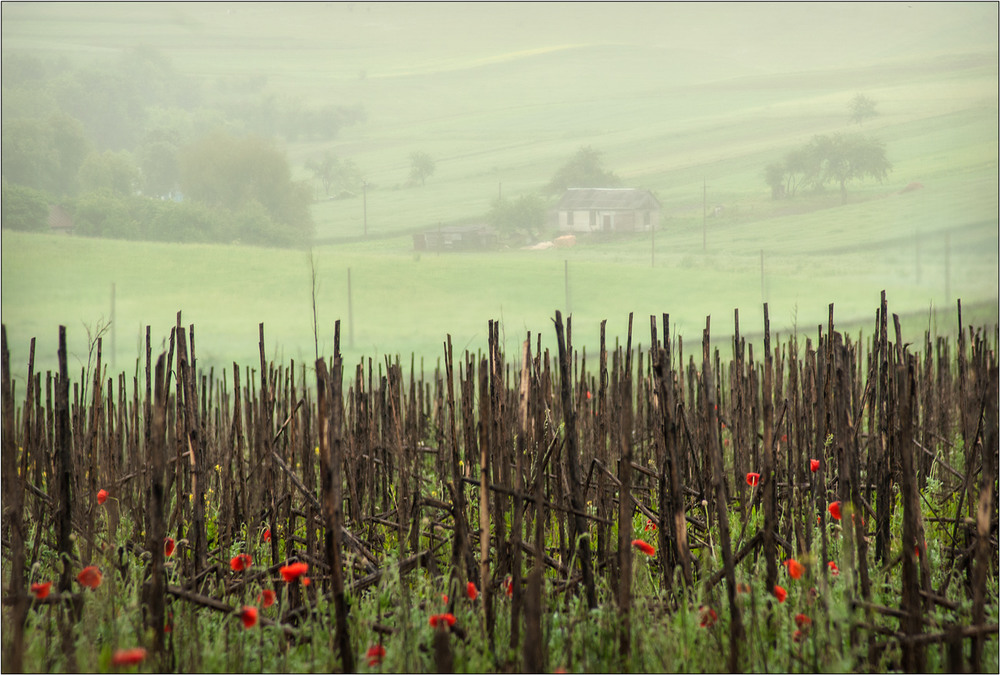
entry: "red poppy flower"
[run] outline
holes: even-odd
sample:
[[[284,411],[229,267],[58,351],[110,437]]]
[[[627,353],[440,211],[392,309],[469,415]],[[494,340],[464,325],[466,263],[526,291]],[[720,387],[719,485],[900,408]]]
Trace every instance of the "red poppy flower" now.
[[[746,475],[746,480],[747,484],[753,487],[758,486],[760,478],[760,474],[755,472],[748,472]]]
[[[281,567],[279,571],[285,582],[290,583],[295,581],[308,572],[308,564],[303,562],[297,562]]]
[[[104,489],[100,489],[97,493],[97,502],[100,506],[104,504],[108,496],[108,492]]]
[[[258,595],[258,600],[264,608],[268,608],[274,604],[276,600],[276,595],[274,591],[270,589],[265,589]]]
[[[252,566],[252,557],[247,554],[238,554],[231,559],[230,564],[231,569],[236,572],[244,571],[248,569]]]
[[[803,637],[803,632],[800,630],[795,630],[792,636],[793,642],[797,643],[800,642]]]
[[[635,539],[632,543],[633,546],[642,552],[651,557],[655,556],[656,552],[654,547],[648,543],[639,539]]]
[[[811,472],[817,472],[819,469],[820,465],[820,461],[817,459],[810,459],[810,468]]]
[[[244,606],[242,610],[240,611],[239,616],[245,628],[249,629],[256,625],[258,618],[258,612],[257,608],[250,606]]]
[[[471,581],[467,583],[467,594],[470,600],[475,601],[478,596],[478,590],[475,584]]]
[[[717,613],[711,608],[703,606],[699,608],[700,618],[700,627],[705,628],[710,628],[717,622]]]
[[[587,400],[590,400],[592,397],[592,395],[590,391],[589,390],[586,392],[586,396]]]
[[[429,621],[431,627],[435,627],[447,625],[448,626],[454,626],[456,620],[452,613],[444,613],[430,616]]]
[[[442,597],[442,604],[447,604],[448,602],[448,595],[446,594],[442,594],[441,599]]]
[[[788,439],[787,434],[783,434],[781,438],[782,443],[783,442],[787,442]]]
[[[115,650],[112,656],[111,664],[115,666],[134,665],[141,663],[145,658],[147,654],[146,648],[138,647]]]
[[[93,590],[100,586],[102,579],[102,572],[95,566],[91,565],[86,567],[77,575],[77,579],[80,584]]]
[[[750,593],[751,589],[749,585],[744,583],[738,583],[736,588],[737,594]]]
[[[658,527],[656,523],[654,523],[651,519],[647,519],[644,531],[657,531]]]
[[[504,581],[505,592],[508,597],[512,597],[512,579],[508,576]]]
[[[368,661],[368,666],[372,667],[380,664],[385,656],[386,651],[383,645],[380,644],[371,646],[367,651],[366,654]]]
[[[774,593],[779,602],[779,603],[783,603],[787,597],[787,593],[786,589],[778,585],[774,585]]]
[[[783,563],[788,569],[789,574],[793,579],[797,579],[801,578],[805,570],[805,566],[796,560],[794,559],[789,559]]]
[[[164,552],[165,556],[170,557],[173,553],[175,549],[175,543],[174,539],[167,537],[164,542]]]
[[[37,599],[44,600],[50,593],[52,582],[48,582],[31,584],[30,589]]]
[[[812,624],[812,619],[803,613],[798,613],[794,618],[796,625],[801,629],[805,629]]]
[[[270,529],[266,529],[263,534],[263,541],[265,542],[269,542],[271,538],[271,534]]]
[[[302,576],[302,585],[304,586],[308,586],[311,584],[311,580],[308,576],[304,576],[303,578]]]
[[[828,510],[832,517],[836,520],[841,520],[841,501],[835,501],[828,506]]]
[[[839,569],[834,561],[829,561],[828,564],[829,569],[832,576],[839,576]]]

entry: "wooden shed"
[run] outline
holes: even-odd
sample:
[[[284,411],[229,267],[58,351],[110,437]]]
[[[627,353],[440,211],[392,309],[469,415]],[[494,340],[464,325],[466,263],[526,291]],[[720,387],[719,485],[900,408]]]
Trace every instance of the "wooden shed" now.
[[[495,231],[491,226],[483,224],[444,226],[413,234],[414,250],[421,251],[487,250],[495,248],[497,244],[497,236]]]
[[[62,207],[58,205],[49,205],[48,224],[51,232],[57,234],[72,235],[75,228],[75,224],[71,215]]]
[[[657,199],[647,190],[631,188],[569,188],[555,207],[555,220],[559,232],[589,233],[642,232],[658,228],[661,207]]]

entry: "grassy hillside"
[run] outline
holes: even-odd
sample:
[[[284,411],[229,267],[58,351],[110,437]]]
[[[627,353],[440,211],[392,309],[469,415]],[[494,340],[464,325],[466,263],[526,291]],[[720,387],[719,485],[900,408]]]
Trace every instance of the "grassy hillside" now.
[[[484,348],[488,318],[502,319],[508,343],[538,331],[550,341],[552,311],[566,308],[566,268],[576,344],[596,349],[600,320],[608,319],[608,339],[623,338],[629,310],[636,312],[636,340],[648,341],[648,315],[666,312],[689,343],[698,342],[707,314],[721,343],[732,333],[733,308],[739,308],[745,334],[761,329],[761,300],[769,302],[772,330],[814,332],[834,301],[838,326],[869,332],[881,289],[888,290],[891,311],[914,317],[903,327],[919,341],[931,308],[944,308],[935,329],[954,329],[954,300],[962,297],[967,322],[997,322],[997,96],[996,5],[965,6],[958,12],[927,4],[894,20],[894,31],[874,31],[892,7],[878,4],[845,14],[834,6],[755,7],[763,42],[745,40],[746,8],[734,8],[710,21],[696,5],[626,4],[620,12],[584,5],[473,5],[152,3],[118,5],[3,5],[3,47],[87,59],[142,43],[161,49],[180,71],[211,81],[225,75],[264,78],[269,94],[310,103],[363,104],[369,119],[328,144],[296,143],[286,147],[298,176],[309,177],[302,164],[327,149],[358,164],[370,184],[366,200],[369,241],[361,241],[363,205],[360,198],[315,203],[318,245],[315,249],[320,350],[332,350],[332,322],[340,317],[348,360],[388,353],[437,359],[447,332],[458,350]],[[111,285],[115,283],[115,367],[133,367],[139,333],[151,324],[156,349],[182,309],[184,325],[195,323],[199,361],[218,368],[257,363],[257,323],[265,322],[268,357],[309,361],[314,357],[308,252],[243,247],[146,244],[2,233],[2,312],[17,369],[25,363],[29,337],[38,336],[38,366],[54,369],[57,324],[66,324],[78,363],[87,363],[86,330],[109,318]],[[453,255],[415,254],[410,234],[423,228],[481,220],[499,191],[510,197],[543,188],[558,167],[581,145],[593,145],[627,185],[654,190],[664,207],[661,231],[609,242],[582,241],[573,249]],[[818,134],[854,130],[884,139],[893,170],[885,184],[851,183],[845,206],[836,190],[772,202],[762,167]],[[428,151],[438,163],[425,187],[408,187],[409,152]],[[847,103],[860,90],[878,102],[879,116],[858,127],[849,125]],[[816,24],[813,32],[790,31],[787,22],[809,16]],[[351,269],[353,321],[348,326],[347,269]],[[724,207],[719,216],[703,219],[703,204]],[[901,193],[913,181],[924,188]]]

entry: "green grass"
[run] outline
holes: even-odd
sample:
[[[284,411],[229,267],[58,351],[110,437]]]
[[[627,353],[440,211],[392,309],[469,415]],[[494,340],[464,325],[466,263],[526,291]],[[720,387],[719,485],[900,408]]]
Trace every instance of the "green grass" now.
[[[761,302],[768,301],[772,331],[813,333],[833,301],[838,328],[868,333],[883,288],[892,311],[903,315],[908,340],[920,341],[924,329],[953,332],[955,299],[962,298],[966,322],[997,322],[997,68],[995,35],[985,41],[969,21],[983,6],[945,13],[898,43],[862,44],[849,53],[788,59],[778,43],[742,57],[705,46],[687,30],[697,10],[631,5],[613,16],[574,6],[574,31],[565,28],[567,6],[492,6],[488,18],[466,5],[249,5],[156,4],[4,6],[3,47],[92,60],[140,43],[158,48],[184,73],[211,83],[222,77],[264,77],[266,93],[311,104],[363,104],[369,119],[327,144],[294,143],[287,148],[297,176],[307,178],[303,162],[327,149],[358,164],[370,184],[367,196],[368,241],[358,241],[364,226],[362,198],[316,202],[313,213],[320,245],[315,248],[320,351],[330,353],[335,319],[340,319],[347,362],[390,353],[436,361],[448,333],[457,349],[485,349],[487,320],[502,319],[508,347],[530,331],[551,341],[553,310],[567,310],[563,266],[568,263],[575,344],[596,350],[600,320],[607,319],[609,341],[624,339],[629,311],[635,312],[635,341],[648,341],[648,315],[670,312],[672,324],[690,344],[698,341],[708,315],[719,345],[729,342],[734,308],[741,311],[741,331],[750,335],[763,329]],[[184,325],[195,324],[199,363],[220,368],[258,364],[257,324],[264,321],[267,358],[311,360],[314,354],[308,252],[243,247],[133,243],[2,233],[2,307],[17,377],[26,362],[29,339],[37,336],[37,367],[54,370],[58,323],[69,327],[71,365],[87,363],[87,331],[110,317],[111,284],[116,286],[114,367],[131,370],[147,323],[158,350],[181,309]],[[443,223],[481,222],[499,190],[510,197],[541,189],[560,165],[582,144],[603,151],[606,165],[631,185],[654,190],[663,205],[662,228],[651,242],[649,235],[607,242],[582,241],[573,249],[443,255],[413,252],[411,233]],[[882,137],[895,168],[885,183],[852,183],[844,206],[836,189],[773,202],[762,179],[763,166],[817,134],[853,130]],[[410,151],[425,150],[437,160],[437,170],[424,187],[407,187]],[[877,102],[880,115],[859,127],[848,125],[847,102],[861,89]],[[848,19],[837,14],[822,21],[812,39],[837,34]],[[720,217],[702,220],[705,203],[725,207]],[[353,321],[348,322],[347,271],[351,269]],[[607,37],[628,26],[629,43]],[[915,180],[923,190],[897,194]]]

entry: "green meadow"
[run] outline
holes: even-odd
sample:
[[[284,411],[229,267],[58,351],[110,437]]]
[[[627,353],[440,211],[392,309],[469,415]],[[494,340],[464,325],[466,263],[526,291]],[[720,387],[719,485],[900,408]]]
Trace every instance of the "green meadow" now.
[[[141,44],[161,50],[178,71],[210,82],[225,75],[265,79],[267,93],[309,104],[363,104],[368,121],[345,129],[334,142],[286,145],[294,173],[307,180],[306,161],[326,150],[358,164],[369,184],[367,196],[315,203],[316,245],[309,251],[228,246],[155,244],[2,232],[2,308],[16,376],[26,365],[29,339],[37,337],[36,369],[55,369],[57,325],[67,325],[72,368],[88,362],[88,342],[111,317],[114,286],[114,323],[104,334],[104,359],[120,371],[134,369],[146,325],[151,325],[154,351],[162,347],[179,310],[185,325],[195,325],[197,359],[204,368],[259,364],[258,323],[264,323],[267,358],[305,362],[314,358],[312,298],[315,294],[319,351],[330,354],[338,318],[346,363],[393,354],[434,364],[449,333],[456,351],[485,349],[488,319],[498,319],[509,350],[529,332],[554,346],[551,318],[556,308],[573,316],[573,342],[594,354],[604,318],[610,343],[625,337],[629,312],[635,312],[634,342],[648,342],[648,315],[669,312],[673,329],[694,347],[710,315],[713,338],[725,349],[739,308],[741,333],[759,336],[767,301],[772,332],[814,335],[834,302],[837,327],[869,336],[882,289],[909,342],[957,330],[956,300],[962,299],[963,323],[996,326],[998,290],[997,39],[972,39],[961,27],[996,20],[996,6],[965,6],[964,17],[943,12],[923,38],[876,41],[841,57],[810,54],[806,35],[744,53],[719,47],[738,30],[725,23],[709,43],[690,35],[698,8],[631,5],[613,16],[605,6],[404,4],[306,5],[183,3],[53,5],[4,7],[3,48],[86,59]],[[412,233],[444,224],[481,223],[495,198],[539,191],[574,151],[593,146],[627,186],[652,190],[664,207],[658,232],[607,241],[580,239],[574,248],[439,254],[413,251]],[[773,201],[762,168],[816,135],[859,131],[884,140],[893,169],[885,182],[850,182],[846,205],[835,188]],[[409,153],[428,152],[438,165],[424,187],[408,185]],[[860,126],[850,124],[848,102],[860,91],[877,101],[879,115]],[[817,40],[835,34],[843,19],[823,21]]]

